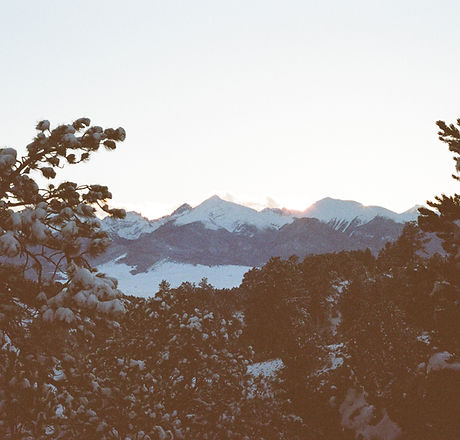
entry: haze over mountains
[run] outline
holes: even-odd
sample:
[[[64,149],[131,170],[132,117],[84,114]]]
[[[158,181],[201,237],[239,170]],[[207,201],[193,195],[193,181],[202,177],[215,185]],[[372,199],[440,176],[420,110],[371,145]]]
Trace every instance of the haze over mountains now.
[[[267,208],[260,211],[213,196],[193,208],[187,204],[182,205],[171,214],[155,220],[150,220],[135,212],[129,212],[124,220],[105,218],[102,225],[111,235],[113,242],[107,253],[97,260],[100,270],[119,279],[121,288],[126,294],[153,295],[161,279],[165,279],[175,287],[184,281],[199,282],[204,276],[216,287],[232,287],[239,284],[244,273],[252,267],[262,265],[272,256],[288,257],[295,254],[301,257],[310,254],[369,248],[377,253],[387,241],[396,240],[406,221],[416,220],[417,206],[399,214],[385,208],[376,206],[364,206],[358,202],[324,198],[302,212]]]

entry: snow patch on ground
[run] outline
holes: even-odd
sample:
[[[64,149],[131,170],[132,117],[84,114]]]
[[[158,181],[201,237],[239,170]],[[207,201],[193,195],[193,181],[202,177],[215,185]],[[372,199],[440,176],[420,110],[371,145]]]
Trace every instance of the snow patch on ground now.
[[[344,361],[344,355],[341,350],[345,347],[343,343],[339,343],[337,344],[333,344],[326,346],[329,356],[329,364],[325,366],[320,370],[316,371],[315,375],[320,375],[334,370],[343,365]]]
[[[276,382],[278,373],[284,368],[284,362],[279,358],[269,360],[252,364],[247,366],[247,373],[249,377],[247,392],[247,397],[251,399],[256,397],[263,398],[274,398],[273,385]]]
[[[170,283],[171,287],[177,287],[183,282],[187,281],[198,284],[204,276],[207,278],[209,283],[217,288],[232,288],[240,285],[244,275],[252,267],[246,266],[229,265],[213,266],[198,265],[179,263],[168,261],[161,261],[150,268],[147,272],[134,274],[130,273],[134,268],[125,264],[112,261],[98,266],[99,271],[117,279],[119,283],[118,287],[122,292],[126,294],[144,297],[153,296],[158,290],[158,286],[161,281],[165,280]]]
[[[395,440],[403,433],[398,425],[390,419],[386,411],[383,411],[383,417],[376,425],[373,421],[376,408],[367,403],[364,392],[360,392],[354,389],[349,389],[345,399],[339,409],[342,425],[346,428],[355,431],[356,435],[365,440]]]
[[[453,362],[452,359],[453,355],[446,351],[442,352],[436,353],[432,355],[428,362],[427,373],[429,373],[432,371],[445,370],[460,371],[460,362]]]

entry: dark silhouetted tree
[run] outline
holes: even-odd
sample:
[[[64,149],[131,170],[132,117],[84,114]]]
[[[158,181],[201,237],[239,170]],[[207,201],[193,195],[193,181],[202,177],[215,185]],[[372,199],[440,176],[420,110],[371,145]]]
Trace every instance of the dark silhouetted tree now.
[[[448,254],[457,270],[460,268],[460,195],[456,194],[449,196],[444,195],[436,196],[434,201],[428,201],[427,204],[433,209],[425,208],[419,208],[420,215],[418,219],[418,223],[423,230],[430,232],[435,232],[443,241],[443,248]],[[456,174],[452,174],[452,177],[459,182],[460,164],[460,130],[453,124],[448,125],[443,121],[438,121],[437,124],[440,130],[438,133],[440,140],[448,144],[450,151],[454,153],[455,168]],[[457,126],[460,126],[460,119],[457,119]]]

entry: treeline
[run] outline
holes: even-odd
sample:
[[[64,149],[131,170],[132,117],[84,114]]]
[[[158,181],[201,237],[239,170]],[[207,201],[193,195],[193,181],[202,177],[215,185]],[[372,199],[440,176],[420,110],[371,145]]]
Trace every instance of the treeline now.
[[[344,419],[339,410],[351,388],[365,393],[367,401],[378,409],[364,426],[357,423],[355,427],[367,439],[366,424],[376,425],[382,419],[381,410],[399,427],[404,439],[452,439],[460,437],[460,423],[457,415],[460,404],[460,294],[457,263],[455,259],[437,254],[429,259],[423,256],[424,235],[416,225],[409,223],[396,243],[388,244],[375,259],[368,250],[310,256],[299,262],[294,257],[286,261],[272,259],[262,269],[254,269],[247,274],[239,290],[247,299],[247,340],[261,357],[281,357],[285,366],[283,373],[284,387],[296,411],[309,425],[323,432],[326,438],[343,438]],[[354,416],[359,419],[359,411]]]
[[[375,257],[368,250],[309,256],[302,260],[272,258],[264,267],[247,272],[239,289],[216,290],[204,280],[197,286],[187,283],[173,290],[164,282],[152,300],[125,296],[122,300],[126,313],[108,316],[83,308],[74,308],[75,319],[68,323],[58,320],[49,323],[40,318],[39,289],[35,282],[26,284],[10,270],[8,281],[2,284],[2,328],[0,336],[0,433],[3,438],[113,438],[150,439],[185,438],[285,439],[371,438],[454,439],[460,436],[460,425],[457,415],[460,402],[459,360],[460,312],[454,262],[445,256],[422,257],[423,236],[415,224],[407,224],[400,238]],[[283,367],[272,376],[250,374],[250,367],[274,359],[281,359]],[[393,430],[394,437],[383,437],[388,429]]]

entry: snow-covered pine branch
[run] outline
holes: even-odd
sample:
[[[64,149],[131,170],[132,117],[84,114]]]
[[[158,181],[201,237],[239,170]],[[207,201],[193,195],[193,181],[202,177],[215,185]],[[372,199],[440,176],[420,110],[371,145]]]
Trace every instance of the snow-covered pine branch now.
[[[101,229],[100,221],[96,216],[96,209],[101,209],[111,216],[121,218],[125,216],[124,210],[110,208],[106,202],[113,196],[105,185],[82,185],[66,181],[59,184],[54,183],[58,170],[67,165],[73,165],[88,160],[93,153],[102,147],[113,151],[119,142],[125,141],[126,131],[120,127],[116,129],[91,126],[89,118],[80,118],[72,123],[51,128],[50,122],[46,120],[40,121],[36,127],[38,133],[26,148],[27,154],[19,158],[18,152],[12,148],[0,148],[0,256],[3,262],[21,267],[25,277],[31,277],[44,286],[58,275],[64,275],[69,281],[59,295],[74,297],[78,294],[77,287],[89,294],[84,298],[84,294],[69,302],[80,307],[96,308],[103,313],[124,311],[122,304],[116,299],[119,295],[115,281],[95,274],[88,261],[88,257],[93,257],[105,252],[110,242],[108,233]],[[53,316],[65,321],[71,320],[71,315],[60,304],[58,308],[47,309],[45,317]],[[50,183],[45,188],[39,186],[37,177],[48,179]],[[50,304],[58,305],[57,295]]]

